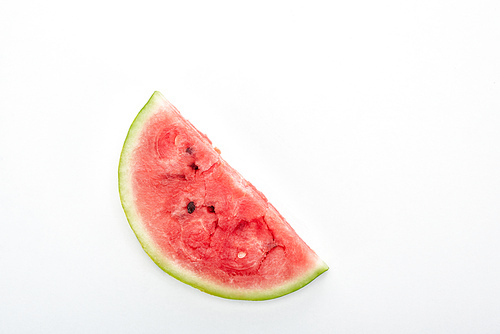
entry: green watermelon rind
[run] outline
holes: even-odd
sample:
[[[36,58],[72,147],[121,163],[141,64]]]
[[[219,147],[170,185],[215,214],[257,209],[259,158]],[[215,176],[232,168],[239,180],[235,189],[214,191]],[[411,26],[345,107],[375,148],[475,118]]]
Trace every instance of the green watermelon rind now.
[[[238,289],[217,284],[198,276],[191,271],[183,269],[181,265],[177,265],[171,260],[162,255],[160,248],[155,246],[155,243],[144,227],[142,220],[135,206],[132,187],[131,170],[129,162],[140,136],[143,126],[155,112],[160,111],[167,101],[160,92],[156,91],[135,118],[126,137],[120,158],[118,175],[120,199],[128,221],[138,240],[149,257],[164,271],[173,277],[206,293],[225,298],[231,299],[254,300],[267,300],[283,296],[301,288],[329,269],[327,265],[319,257],[317,264],[303,275],[280,286],[269,289],[258,289],[254,290]]]

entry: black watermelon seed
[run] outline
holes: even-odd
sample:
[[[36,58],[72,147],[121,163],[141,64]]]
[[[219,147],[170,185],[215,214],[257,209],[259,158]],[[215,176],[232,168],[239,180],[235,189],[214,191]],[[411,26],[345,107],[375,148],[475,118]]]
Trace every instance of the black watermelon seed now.
[[[195,164],[194,163],[189,166],[194,170],[198,170],[200,168]]]
[[[190,215],[191,214],[195,211],[196,208],[194,202],[189,202],[187,206],[187,211]]]
[[[208,206],[207,208],[208,212],[213,213],[215,212],[215,210],[214,206]]]
[[[186,151],[188,154],[192,154],[193,152],[193,151],[192,147],[188,147],[186,150]]]

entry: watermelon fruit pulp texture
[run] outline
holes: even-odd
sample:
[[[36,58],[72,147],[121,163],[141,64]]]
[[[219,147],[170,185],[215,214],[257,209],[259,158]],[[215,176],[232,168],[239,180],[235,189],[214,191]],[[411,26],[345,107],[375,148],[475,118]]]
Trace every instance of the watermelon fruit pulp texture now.
[[[125,141],[120,160],[119,173],[120,198],[128,220],[143,248],[157,265],[172,276],[205,292],[225,298],[255,300],[271,299],[287,294],[304,286],[328,269],[327,265],[307,246],[286,221],[258,190],[222,159],[219,150],[213,147],[211,141],[182,116],[159,92],[155,92],[133,122]]]

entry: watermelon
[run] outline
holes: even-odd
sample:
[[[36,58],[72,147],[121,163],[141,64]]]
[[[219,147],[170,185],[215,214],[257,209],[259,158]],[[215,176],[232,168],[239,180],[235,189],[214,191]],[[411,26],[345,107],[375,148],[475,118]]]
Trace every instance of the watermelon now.
[[[159,92],[155,92],[131,125],[122,150],[119,167],[119,189],[122,205],[130,225],[145,251],[160,268],[177,279],[210,294],[230,299],[261,300],[276,298],[299,289],[327,270],[328,266],[305,243],[261,192],[245,179],[221,157],[219,150],[213,146],[207,136],[199,131],[188,121]]]

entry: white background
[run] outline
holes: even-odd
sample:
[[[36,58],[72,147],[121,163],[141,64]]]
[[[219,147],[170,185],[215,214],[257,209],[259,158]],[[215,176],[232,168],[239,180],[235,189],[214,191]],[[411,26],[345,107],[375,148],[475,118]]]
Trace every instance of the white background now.
[[[500,1],[487,1],[203,1],[6,1],[0,3],[0,333],[496,333],[500,330]],[[330,270],[305,288],[282,298],[264,302],[232,301],[210,296],[179,282],[162,272],[143,252],[125,218],[118,196],[117,169],[121,148],[131,122],[155,89],[160,91],[222,150],[223,157],[264,193],[303,238],[330,266]]]

